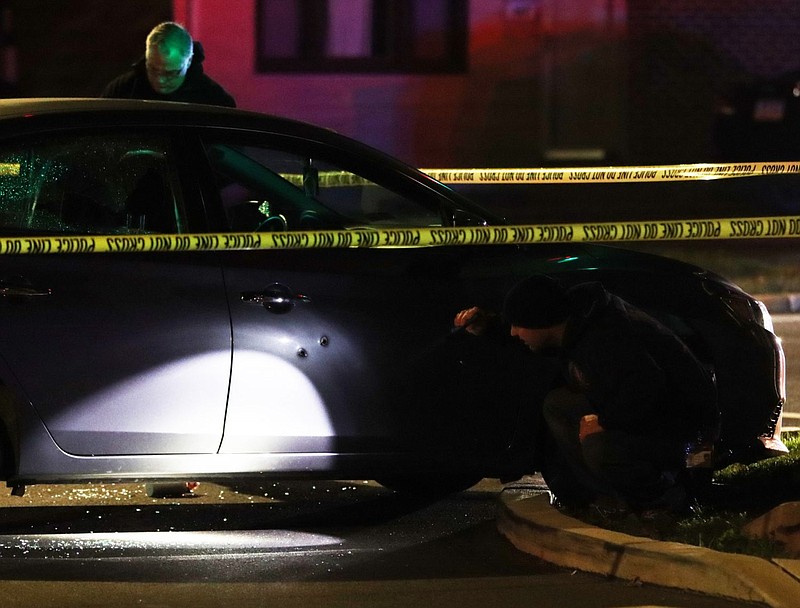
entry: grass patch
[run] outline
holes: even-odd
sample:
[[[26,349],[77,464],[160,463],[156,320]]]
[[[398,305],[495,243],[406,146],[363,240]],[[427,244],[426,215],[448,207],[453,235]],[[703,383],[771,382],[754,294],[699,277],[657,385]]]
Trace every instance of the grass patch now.
[[[747,554],[767,558],[788,556],[780,543],[766,539],[750,539],[742,533],[743,526],[757,517],[786,501],[795,500],[800,496],[800,433],[785,433],[782,438],[790,451],[787,455],[746,465],[734,464],[716,473],[713,486],[708,496],[701,500],[694,514],[677,522],[673,529],[664,531],[664,539],[726,552]]]
[[[751,490],[759,490],[769,495],[775,492],[773,488],[774,484],[787,485],[793,488],[800,486],[800,433],[783,433],[782,438],[789,451],[787,455],[757,462],[749,465],[734,464],[716,473],[715,479],[718,483],[735,484],[746,484]]]
[[[800,495],[800,433],[784,433],[782,437],[789,450],[787,455],[746,465],[734,464],[715,473],[713,485],[697,504],[693,514],[649,532],[661,540],[678,542],[725,552],[751,555],[766,558],[789,557],[781,543],[767,539],[750,539],[742,533],[744,525],[784,502],[797,500]],[[637,535],[646,534],[638,524],[627,519],[622,521],[607,521],[599,524],[617,531]]]
[[[706,515],[700,514],[677,523],[673,533],[665,535],[665,539],[724,552],[746,554],[765,558],[780,557],[785,557],[782,545],[775,541],[767,539],[750,539],[740,532],[745,524],[752,520],[752,516],[746,512],[723,511]]]

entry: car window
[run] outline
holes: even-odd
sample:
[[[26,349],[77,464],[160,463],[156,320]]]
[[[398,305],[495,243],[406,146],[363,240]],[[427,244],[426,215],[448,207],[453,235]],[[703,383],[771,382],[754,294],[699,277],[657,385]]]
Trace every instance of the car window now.
[[[185,220],[178,183],[167,162],[168,146],[161,138],[91,136],[45,139],[0,147],[0,231],[19,233],[114,234],[153,232],[175,233],[183,231]]]
[[[214,171],[230,231],[265,231],[306,230],[355,227],[418,227],[442,225],[441,212],[418,203],[381,184],[376,183],[327,159],[311,158],[267,147],[212,144],[206,149]]]

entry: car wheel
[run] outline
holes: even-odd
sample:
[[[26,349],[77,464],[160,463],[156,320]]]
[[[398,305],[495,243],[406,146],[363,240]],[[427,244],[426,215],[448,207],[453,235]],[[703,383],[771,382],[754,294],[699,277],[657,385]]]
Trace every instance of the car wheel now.
[[[400,476],[377,479],[378,483],[390,490],[404,495],[430,498],[441,497],[467,490],[480,481],[482,477],[477,475],[437,476],[429,476],[421,475],[419,476],[406,477]]]

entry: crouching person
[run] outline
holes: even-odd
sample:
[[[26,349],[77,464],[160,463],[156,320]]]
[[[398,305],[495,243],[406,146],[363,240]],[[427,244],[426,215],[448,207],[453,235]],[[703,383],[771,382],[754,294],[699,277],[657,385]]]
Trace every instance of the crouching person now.
[[[682,484],[686,445],[701,433],[713,434],[717,423],[717,402],[713,379],[687,347],[673,332],[639,309],[610,293],[599,283],[584,283],[568,289],[545,275],[534,275],[517,284],[507,295],[503,314],[512,334],[537,353],[559,358],[564,383],[548,393],[543,404],[543,415],[554,444],[541,471],[557,503],[566,507],[594,507],[602,512],[681,513],[688,508],[688,496]],[[456,318],[456,323],[481,318],[474,313]]]

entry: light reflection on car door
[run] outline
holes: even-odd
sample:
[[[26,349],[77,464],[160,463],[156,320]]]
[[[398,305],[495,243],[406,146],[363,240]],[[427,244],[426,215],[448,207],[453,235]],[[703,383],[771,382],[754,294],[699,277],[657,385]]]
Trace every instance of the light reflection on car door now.
[[[0,275],[8,286],[24,284],[52,292],[45,296],[6,296],[0,302],[0,353],[22,389],[23,398],[31,402],[59,447],[68,453],[87,455],[115,454],[208,453],[217,450],[221,436],[230,362],[230,330],[218,263],[204,264],[198,256],[177,259],[169,254],[93,254],[70,256],[30,256],[0,259]]]
[[[479,281],[471,282],[459,267],[461,254],[430,250],[346,250],[241,252],[225,254],[225,273],[231,308],[234,337],[233,373],[222,452],[317,452],[354,453],[423,450],[492,452],[508,442],[520,402],[496,402],[502,395],[496,384],[507,382],[498,356],[517,357],[476,343],[471,337],[451,333],[451,320],[461,305],[476,300]],[[286,308],[271,305],[281,293]]]

